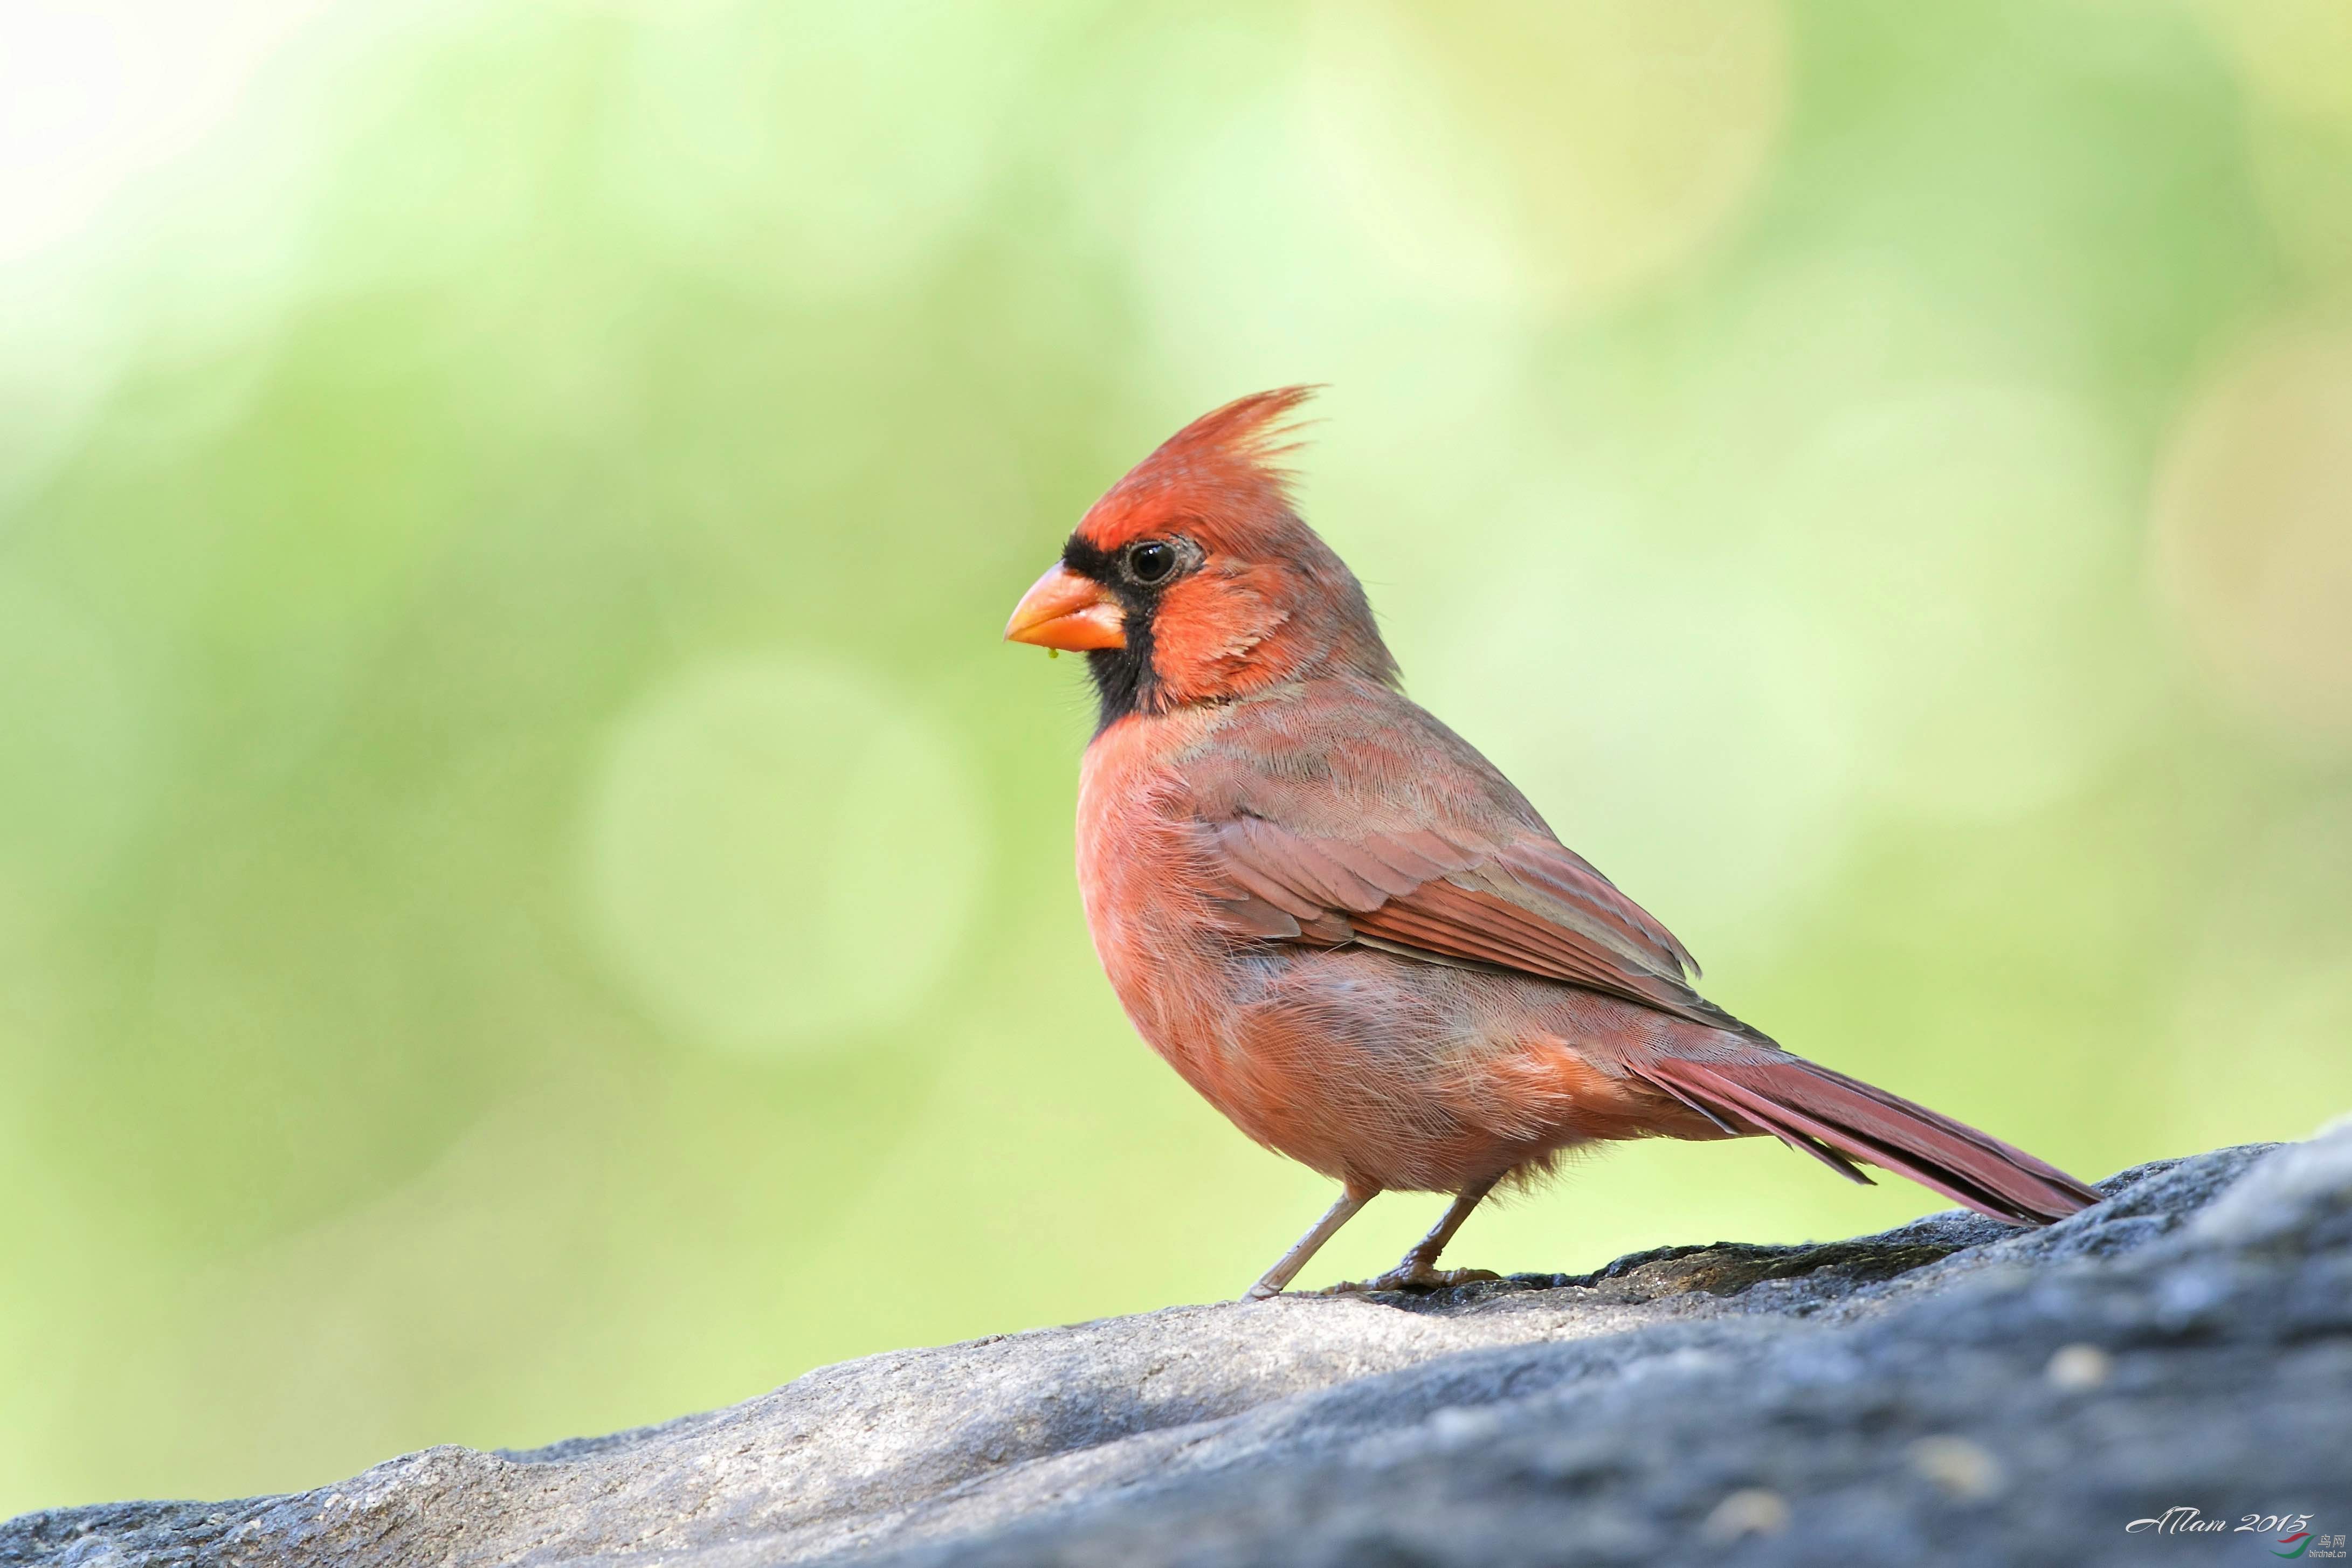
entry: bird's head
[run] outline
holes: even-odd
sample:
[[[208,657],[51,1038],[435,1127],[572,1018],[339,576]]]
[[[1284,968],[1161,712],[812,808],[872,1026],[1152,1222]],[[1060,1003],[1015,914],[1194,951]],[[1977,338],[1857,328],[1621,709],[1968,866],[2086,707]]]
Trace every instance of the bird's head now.
[[[1356,578],[1294,510],[1279,457],[1294,445],[1283,419],[1311,395],[1311,388],[1289,387],[1244,397],[1199,418],[1162,444],[1088,508],[1054,566],[1024,594],[1005,630],[1007,640],[1087,653],[1107,726],[1131,712],[1161,712],[1188,704],[1227,700],[1290,681],[1341,672],[1391,685],[1397,674]]]

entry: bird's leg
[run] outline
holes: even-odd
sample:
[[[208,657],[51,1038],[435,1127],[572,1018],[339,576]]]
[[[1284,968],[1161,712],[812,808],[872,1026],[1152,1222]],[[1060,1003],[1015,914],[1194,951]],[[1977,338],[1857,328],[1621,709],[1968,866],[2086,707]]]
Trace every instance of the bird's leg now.
[[[1489,1270],[1467,1269],[1440,1270],[1435,1268],[1437,1259],[1473,1210],[1496,1185],[1497,1177],[1466,1187],[1455,1197],[1440,1220],[1421,1241],[1406,1253],[1396,1268],[1372,1280],[1331,1287],[1339,1292],[1402,1290],[1427,1290],[1500,1278]]]
[[[1278,1295],[1327,1240],[1337,1232],[1378,1193],[1378,1188],[1360,1189],[1350,1184],[1334,1204],[1247,1291],[1244,1300],[1261,1300]]]

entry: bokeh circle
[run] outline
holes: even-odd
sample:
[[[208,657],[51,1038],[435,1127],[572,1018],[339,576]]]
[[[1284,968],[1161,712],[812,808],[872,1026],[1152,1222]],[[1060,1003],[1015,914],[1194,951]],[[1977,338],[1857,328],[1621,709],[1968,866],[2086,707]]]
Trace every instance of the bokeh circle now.
[[[728,1051],[764,1057],[819,1053],[914,1013],[947,967],[971,920],[983,858],[983,828],[972,774],[950,735],[899,696],[856,673],[782,655],[719,659],[684,673],[647,695],[615,727],[589,794],[583,845],[588,921],[609,964],[648,1013],[672,1033]]]
[[[2160,591],[2177,614],[2196,655],[2233,706],[2263,722],[2290,744],[2332,747],[2352,739],[2352,324],[2282,323],[2247,344],[2200,391],[2169,445],[2157,481],[2153,533],[2154,565]]]

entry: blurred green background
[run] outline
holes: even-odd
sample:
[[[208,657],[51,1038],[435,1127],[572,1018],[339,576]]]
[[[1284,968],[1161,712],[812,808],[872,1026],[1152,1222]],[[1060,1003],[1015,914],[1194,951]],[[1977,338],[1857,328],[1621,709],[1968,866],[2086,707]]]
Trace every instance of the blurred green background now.
[[[1072,884],[1072,797],[1091,709],[1077,664],[998,644],[1003,616],[1089,500],[1175,425],[1232,395],[1294,380],[1329,382],[1302,471],[1307,511],[1366,579],[1416,695],[1509,769],[1559,829],[1700,953],[1716,998],[1802,1051],[1981,1124],[2087,1176],[2230,1142],[2304,1135],[2352,1101],[2352,15],[2338,0],[1994,0],[1958,6],[1720,0],[1339,4],[15,2],[0,18],[0,1508],[302,1488],[425,1444],[528,1445],[730,1402],[843,1356],[1237,1293],[1324,1205],[1328,1186],[1231,1131],[1134,1040],[1095,967]],[[1848,1235],[1942,1206],[1906,1183],[1854,1190],[1773,1145],[1626,1147],[1468,1228],[1458,1262],[1572,1270],[1663,1242]],[[1385,1267],[1439,1200],[1381,1202],[1318,1260],[1308,1285]]]

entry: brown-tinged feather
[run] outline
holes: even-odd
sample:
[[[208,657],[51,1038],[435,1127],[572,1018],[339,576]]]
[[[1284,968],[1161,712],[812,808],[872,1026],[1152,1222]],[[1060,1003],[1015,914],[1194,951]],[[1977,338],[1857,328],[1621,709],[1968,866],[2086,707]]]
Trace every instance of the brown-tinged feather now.
[[[1755,1122],[1799,1148],[1815,1141],[1846,1156],[1901,1174],[1984,1214],[2015,1223],[2042,1223],[2063,1218],[2099,1200],[2100,1194],[2050,1165],[1951,1118],[1832,1071],[1785,1054],[1777,1060],[1700,1061],[1668,1057],[1637,1066],[1640,1074],[1706,1106]]]

